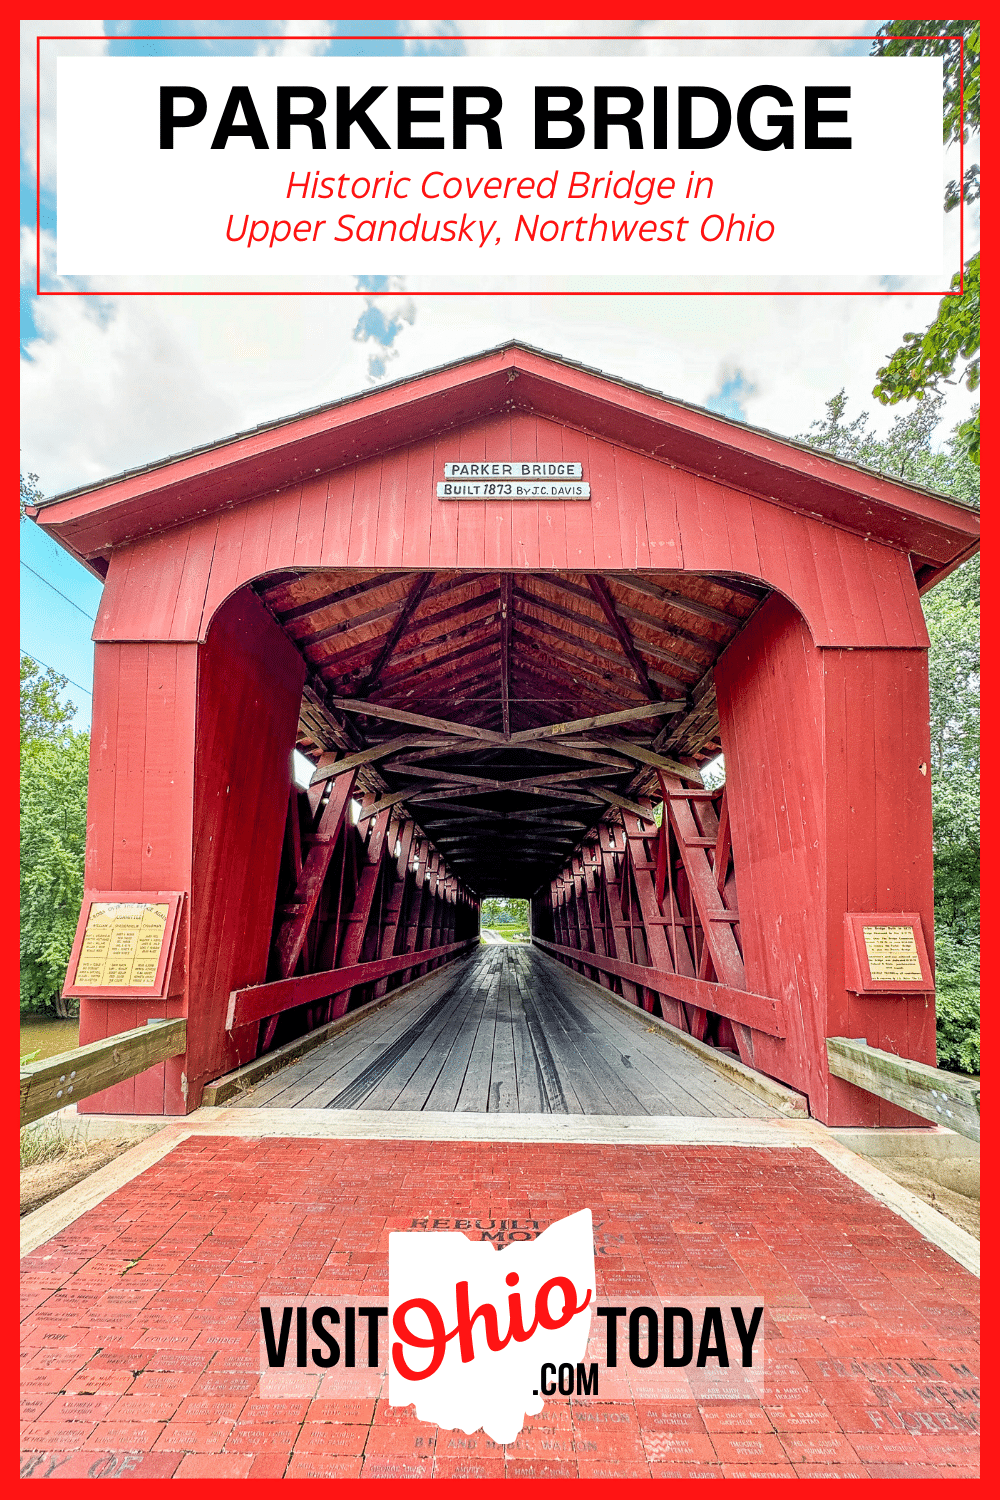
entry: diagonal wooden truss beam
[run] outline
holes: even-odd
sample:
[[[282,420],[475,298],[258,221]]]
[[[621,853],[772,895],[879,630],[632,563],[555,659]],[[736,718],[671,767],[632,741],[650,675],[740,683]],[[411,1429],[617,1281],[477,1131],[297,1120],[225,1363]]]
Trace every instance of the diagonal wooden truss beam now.
[[[327,700],[333,708],[390,722],[398,722],[451,735],[460,739],[470,739],[498,746],[522,744],[561,737],[682,712],[688,706],[684,700],[652,703],[604,714],[562,721],[512,733],[509,738],[497,731],[460,722],[415,713],[409,710],[361,699],[331,696]]]
[[[523,589],[515,587],[514,597],[539,609],[546,610],[607,640],[616,639],[615,633],[605,622]],[[638,648],[655,659],[688,671],[701,671],[705,662],[680,655],[662,646],[644,639],[640,640],[631,632]],[[664,633],[676,634],[676,628],[654,618],[626,608],[616,601],[617,612],[623,620],[637,618],[642,622],[652,625]],[[698,638],[701,651],[715,644],[702,638]]]
[[[654,701],[663,699],[658,687],[652,682],[645,664],[637,651],[630,633],[618,614],[613,597],[603,579],[598,574],[587,574],[587,582],[617,637],[624,653],[648,698]]]
[[[498,833],[490,835],[491,840],[495,838],[502,847],[509,841],[513,842],[513,848],[504,852],[516,854],[520,850],[527,850],[536,853],[551,854],[554,859],[565,860],[567,853],[567,841],[565,837],[560,841],[554,843],[540,838],[528,840],[510,833],[505,834]],[[477,850],[488,859],[492,857],[488,850],[484,850],[482,838],[470,835],[461,838],[442,836],[436,841],[444,852],[450,856],[459,850],[470,849]]]
[[[383,670],[390,658],[403,631],[419,606],[433,580],[434,574],[430,572],[420,575],[411,587],[395,622],[373,664],[368,676],[358,691],[362,697],[374,690],[378,683]]]
[[[718,642],[712,637],[698,633],[642,612],[618,602],[617,606],[622,618],[633,620],[637,623],[645,623],[663,631],[677,636],[703,648],[718,649]],[[546,583],[590,604],[594,602],[593,595],[589,589],[580,584],[572,582],[561,577],[545,579]],[[606,577],[617,577],[620,582],[627,584],[628,580],[620,575],[607,572]],[[695,602],[695,613],[699,608]]]
[[[455,792],[459,792],[463,786],[478,787],[488,787],[495,790],[519,789],[529,782],[532,786],[564,785],[575,782],[597,781],[610,774],[607,768],[594,766],[572,771],[564,770],[540,773],[530,767],[527,774],[514,778],[492,777],[487,774],[493,767],[475,767],[470,771],[459,772],[448,769],[435,769],[410,764],[406,768],[408,775],[433,781],[441,786],[447,785]]]
[[[321,756],[311,777],[309,785],[313,786],[340,776],[347,771],[356,769],[384,759],[392,755],[394,750],[409,750],[413,748],[413,739],[409,736],[401,736],[376,746],[367,748],[337,760],[335,752],[329,752]]]
[[[282,979],[291,976],[299,957],[338,838],[343,828],[355,782],[356,772],[348,772],[335,783],[331,796],[324,810],[298,880],[294,896],[285,908],[276,943]]]
[[[608,799],[606,789],[589,785],[577,791],[568,792],[557,785],[542,784],[528,779],[505,782],[489,780],[429,789],[422,783],[412,785],[409,794],[412,799],[419,802],[452,798],[459,796],[478,796],[509,792],[541,796],[551,796],[557,800],[576,801],[586,804],[600,804]]]
[[[529,631],[536,631],[547,638],[559,641],[561,646],[561,658],[575,670],[589,671],[594,675],[609,679],[607,673],[593,662],[606,662],[613,672],[620,672],[622,651],[607,650],[591,641],[554,625],[548,621],[521,613],[519,635],[530,639]],[[673,692],[685,692],[686,684],[677,678],[651,669],[646,676]],[[590,662],[575,654],[577,650],[585,652],[594,660]],[[697,670],[696,664],[691,663],[691,668]],[[567,645],[575,649],[567,652]]]
[[[457,736],[502,745],[507,743],[502,733],[494,730],[468,725],[464,723],[420,714],[381,703],[375,703],[360,699],[330,696],[329,702],[335,707],[354,714],[360,714],[383,720],[402,723],[429,730],[435,730]]]
[[[368,839],[364,863],[337,959],[337,968],[351,968],[359,962],[370,921],[374,899],[382,877],[387,834],[390,826],[390,813],[386,811],[376,818]],[[346,1012],[350,997],[350,987],[334,994],[330,1006],[330,1019],[337,1019]]]
[[[513,733],[510,738],[510,744],[520,744],[535,740],[541,740],[582,733],[674,713],[686,707],[686,702],[676,701],[651,703],[604,714],[569,720]]]
[[[393,883],[386,902],[382,923],[379,958],[386,959],[395,956],[397,936],[404,913],[410,880],[411,851],[416,830],[412,819],[406,818],[398,828],[399,852],[396,859]],[[388,976],[379,980],[375,987],[374,996],[378,999],[388,991]]]
[[[678,777],[699,786],[703,785],[702,775],[699,771],[656,753],[632,742],[626,742],[609,736],[605,741],[610,749],[620,750],[645,766],[649,766]]]
[[[561,741],[556,744],[533,741],[521,747],[533,753],[579,761],[596,766],[609,766],[627,770],[638,757],[625,757],[607,748],[595,741],[592,746],[569,745]],[[454,740],[447,744],[440,744],[424,749],[411,742],[404,753],[397,755],[393,752],[392,764],[386,764],[385,769],[394,771],[464,752],[475,754],[490,753],[493,749],[473,740]],[[385,741],[391,745],[397,741]]]
[[[359,816],[359,823],[389,807],[395,806],[402,802],[426,803],[446,800],[462,794],[470,796],[494,794],[498,790],[513,790],[585,806],[606,807],[610,806],[625,807],[643,816],[642,806],[602,787],[586,791],[570,792],[548,786],[539,787],[533,794],[534,782],[525,786],[508,784],[502,788],[489,784],[478,787],[454,787],[438,790],[427,790],[423,784],[417,783],[386,795],[370,807],[363,809]],[[475,809],[480,812],[489,810]]]

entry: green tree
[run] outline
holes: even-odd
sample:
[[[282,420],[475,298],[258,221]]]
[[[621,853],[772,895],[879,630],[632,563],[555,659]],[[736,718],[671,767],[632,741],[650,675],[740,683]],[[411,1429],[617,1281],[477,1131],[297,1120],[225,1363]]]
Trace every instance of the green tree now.
[[[943,384],[963,383],[971,391],[978,390],[980,375],[980,258],[977,252],[950,282],[950,293],[941,300],[934,320],[923,333],[907,332],[901,345],[878,372],[873,394],[883,405],[939,393]],[[980,125],[980,30],[979,21],[899,20],[882,27],[873,42],[873,52],[880,56],[937,56],[944,60],[944,143],[967,142]],[[950,211],[962,201],[970,205],[980,197],[979,167],[972,165],[966,170],[961,184],[953,180],[945,191],[945,208]],[[979,463],[980,435],[978,406],[971,417],[957,429],[956,440],[974,463]]]
[[[76,706],[59,698],[68,680],[22,655],[21,661],[20,878],[21,935],[21,1006],[68,1014],[66,1003],[60,997],[82,900],[90,735],[70,728]]]
[[[69,1012],[60,997],[82,901],[90,736],[79,732],[58,740],[37,739],[22,747],[20,900],[21,908],[21,1004],[34,1009],[52,1008],[62,1015]]]
[[[938,1047],[938,1065],[976,1073],[979,1066],[979,747],[979,556],[963,564],[926,594],[922,601],[930,639],[929,668],[932,793],[933,806]],[[943,447],[934,449],[933,438],[944,396],[931,396],[910,411],[897,417],[888,436],[881,440],[872,433],[867,412],[848,420],[843,390],[827,403],[826,414],[800,440],[881,472],[940,491],[971,506],[979,506],[979,473],[957,428]]]
[[[826,403],[825,418],[812,423],[808,432],[797,439],[832,453],[837,457],[937,491],[978,510],[980,485],[978,465],[972,462],[957,428],[943,446],[934,448],[934,436],[941,422],[944,394],[936,393],[896,417],[888,435],[881,439],[872,431],[870,413],[863,412],[848,421],[846,395],[843,389]]]
[[[49,669],[44,669],[29,656],[22,653],[20,661],[20,735],[22,747],[29,741],[58,739],[67,732],[76,712],[76,706],[70,702],[63,702],[59,696],[68,685],[68,679]]]
[[[528,902],[524,899],[489,897],[483,900],[481,910],[481,924],[485,927],[509,926],[528,929]]]
[[[924,606],[930,641],[931,760],[933,772],[936,911],[959,941],[973,941],[978,933],[979,805],[979,565],[978,556],[948,577],[925,598]]]
[[[26,475],[22,473],[20,477],[20,517],[24,519],[27,507],[37,504],[42,497],[42,493],[38,485],[38,475],[33,473]]]

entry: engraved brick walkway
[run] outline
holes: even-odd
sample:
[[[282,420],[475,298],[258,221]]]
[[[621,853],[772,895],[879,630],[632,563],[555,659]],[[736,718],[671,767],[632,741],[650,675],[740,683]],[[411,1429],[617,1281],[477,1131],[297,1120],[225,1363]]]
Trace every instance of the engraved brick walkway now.
[[[309,1477],[975,1477],[978,1447],[977,1280],[811,1150],[733,1147],[564,1145],[193,1137],[24,1259],[23,1475],[34,1477],[240,1478]],[[450,1228],[455,1220],[550,1222],[584,1206],[594,1211],[599,1301],[748,1298],[766,1305],[753,1362],[734,1398],[731,1371],[664,1371],[662,1394],[651,1400],[625,1368],[601,1373],[601,1398],[550,1399],[512,1446],[423,1425],[379,1396],[380,1373],[358,1369],[349,1395],[262,1400],[257,1377],[257,1302],[260,1295],[386,1302],[387,1232],[421,1219]]]

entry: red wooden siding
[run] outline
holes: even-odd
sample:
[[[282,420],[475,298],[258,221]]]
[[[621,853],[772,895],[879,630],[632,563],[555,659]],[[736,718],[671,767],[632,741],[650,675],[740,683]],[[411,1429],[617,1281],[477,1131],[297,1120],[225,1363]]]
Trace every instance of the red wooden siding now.
[[[197,1103],[204,1083],[245,1058],[235,1055],[241,1041],[252,1057],[257,1033],[230,1041],[223,1027],[230,989],[264,980],[290,779],[290,763],[304,675],[302,659],[257,599],[248,593],[231,601],[219,614],[203,646],[154,643],[97,644],[86,879],[91,888],[138,890],[181,889],[191,894],[178,944],[187,975],[186,995],[155,1004],[132,998],[81,1000],[81,1044],[140,1025],[153,1016],[189,1016],[187,1060],[171,1059],[80,1104],[84,1113],[182,1113]]]
[[[215,516],[114,551],[94,637],[99,640],[203,640],[218,606],[244,583],[287,566],[502,569],[526,565],[543,569],[605,570],[667,568],[735,574],[765,582],[797,603],[818,646],[921,647],[928,643],[912,572],[905,553],[645,456],[528,413],[499,414],[462,429],[245,502]],[[500,460],[516,456],[583,461],[593,498],[589,501],[438,501],[434,489],[447,459]]]
[[[302,659],[254,595],[244,594],[231,601],[218,616],[200,657],[191,888],[193,918],[190,938],[189,1047],[187,1059],[189,1106],[198,1102],[203,1084],[255,1055],[256,1026],[227,1035],[224,1028],[230,991],[265,980],[291,777],[291,758],[304,678]]]
[[[96,645],[85,883],[89,889],[150,890],[189,890],[197,662],[199,646],[134,642]],[[80,1112],[168,1113],[184,1111],[180,1059],[172,1059],[81,1103]],[[144,1024],[148,1018],[186,1014],[182,996],[157,1003],[135,998],[81,1000],[80,1045]],[[183,966],[187,915],[185,911],[178,940],[178,963]]]
[[[843,990],[844,956],[843,915],[845,911],[919,911],[929,955],[933,960],[933,873],[927,661],[923,653],[895,652],[854,653],[837,651],[824,653],[827,694],[826,732],[828,867],[828,937],[830,1000],[827,1035],[866,1037],[873,1045],[934,1066],[936,1058],[934,1001],[931,996],[858,996]],[[878,1125],[919,1124],[918,1119],[838,1079],[830,1078],[831,1111],[855,1117],[861,1103],[875,1104]]]
[[[938,497],[907,488],[892,479],[849,468],[827,456],[520,345],[510,344],[449,366],[238,435],[204,449],[57,499],[41,509],[40,520],[80,555],[93,558],[101,570],[114,548],[256,495],[270,495],[291,484],[311,484],[314,476],[453,433],[492,412],[508,419],[512,411],[664,461],[753,495],[781,497],[789,509],[826,520],[859,536],[874,536],[916,559],[922,574],[935,575],[975,549],[976,522]],[[553,521],[555,531],[573,529],[547,510],[539,515],[539,535]]]
[[[929,763],[925,654],[911,651],[821,651],[813,643],[802,621],[786,601],[772,596],[723,655],[715,671],[738,886],[747,988],[783,998],[788,1035],[784,1042],[757,1035],[754,1046],[755,1066],[807,1092],[815,1115],[831,1124],[915,1124],[913,1117],[828,1075],[824,1039],[827,1035],[865,1036],[871,1045],[934,1063],[934,1006],[926,997],[855,997],[844,990],[843,919],[846,910],[920,911],[927,937],[933,930],[932,860],[929,777],[919,771]]]

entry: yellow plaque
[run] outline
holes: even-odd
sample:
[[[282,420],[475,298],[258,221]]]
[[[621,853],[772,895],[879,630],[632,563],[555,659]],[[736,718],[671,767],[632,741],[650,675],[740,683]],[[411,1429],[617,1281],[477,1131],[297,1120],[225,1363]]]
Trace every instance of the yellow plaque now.
[[[866,925],[862,928],[871,977],[875,982],[924,982],[913,929],[908,925]]]
[[[136,988],[143,987],[154,988],[166,927],[169,905],[125,902],[95,902],[91,906],[73,984],[79,986]]]

